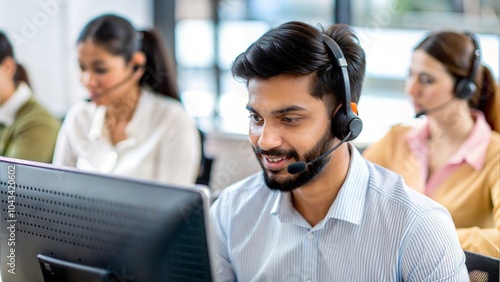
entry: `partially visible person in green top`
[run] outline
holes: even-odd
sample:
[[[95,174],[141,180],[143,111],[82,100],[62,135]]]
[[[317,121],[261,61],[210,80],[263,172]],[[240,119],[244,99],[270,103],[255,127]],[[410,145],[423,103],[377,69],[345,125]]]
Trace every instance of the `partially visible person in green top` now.
[[[50,163],[52,160],[55,144],[60,125],[60,121],[34,99],[32,90],[29,85],[28,78],[26,72],[22,66],[16,63],[12,46],[4,33],[0,31],[0,156]]]

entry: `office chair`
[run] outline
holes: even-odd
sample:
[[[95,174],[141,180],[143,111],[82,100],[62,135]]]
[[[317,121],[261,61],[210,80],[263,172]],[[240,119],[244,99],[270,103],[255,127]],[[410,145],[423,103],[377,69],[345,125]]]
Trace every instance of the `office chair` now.
[[[500,261],[499,259],[475,253],[468,251],[464,251],[466,258],[466,266],[469,273],[470,281],[492,281],[499,282]]]
[[[200,135],[201,145],[201,157],[200,168],[198,176],[196,180],[196,184],[199,184],[208,186],[210,182],[211,172],[212,168],[212,164],[214,160],[206,155],[205,149],[206,143],[206,136],[204,132],[200,129],[198,129]]]

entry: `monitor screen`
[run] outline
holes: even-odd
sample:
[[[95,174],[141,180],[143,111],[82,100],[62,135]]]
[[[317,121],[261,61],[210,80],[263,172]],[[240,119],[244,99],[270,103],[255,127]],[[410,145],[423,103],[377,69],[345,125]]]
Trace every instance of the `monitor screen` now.
[[[44,164],[0,157],[0,187],[1,209],[0,231],[1,275],[3,281],[212,281],[207,234],[209,200],[207,187],[181,187],[120,177],[91,173]]]

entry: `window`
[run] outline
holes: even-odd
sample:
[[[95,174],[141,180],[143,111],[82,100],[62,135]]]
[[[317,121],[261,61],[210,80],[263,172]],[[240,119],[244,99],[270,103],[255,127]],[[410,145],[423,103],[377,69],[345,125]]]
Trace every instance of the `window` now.
[[[247,134],[248,120],[245,107],[247,96],[245,85],[234,80],[230,71],[231,62],[254,41],[270,28],[291,20],[301,20],[313,25],[327,25],[334,22],[335,1],[323,0],[306,1],[296,0],[220,0],[215,7],[210,0],[178,0],[178,21],[176,27],[176,53],[182,99],[190,113],[197,118],[202,128],[234,133]],[[367,55],[367,70],[365,83],[359,106],[360,116],[364,121],[364,130],[356,141],[364,145],[378,140],[394,123],[413,122],[413,109],[404,91],[404,84],[413,48],[427,32],[438,29],[466,30],[478,33],[483,53],[483,61],[489,65],[496,77],[500,77],[499,64],[499,25],[498,14],[500,4],[492,1],[406,0],[351,0],[351,22]]]

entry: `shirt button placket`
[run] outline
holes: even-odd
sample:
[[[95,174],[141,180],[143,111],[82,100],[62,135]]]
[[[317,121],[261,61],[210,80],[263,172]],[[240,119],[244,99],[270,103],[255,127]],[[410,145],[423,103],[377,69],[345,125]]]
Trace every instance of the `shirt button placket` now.
[[[317,241],[313,232],[308,232],[304,239],[304,258],[303,262],[304,276],[306,282],[312,282],[318,280],[316,279],[317,261],[318,254],[317,245]]]

